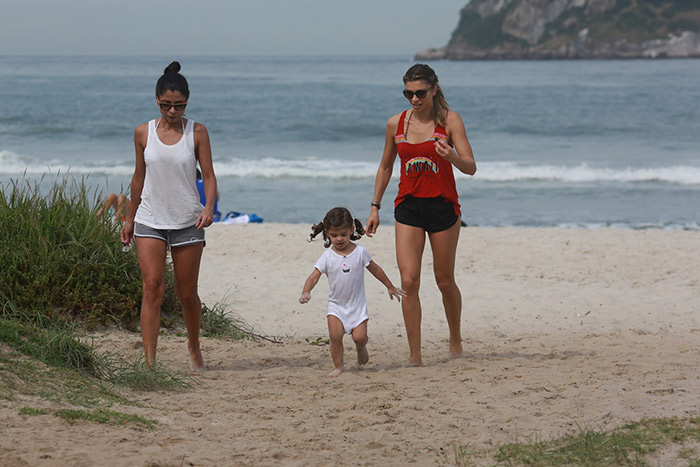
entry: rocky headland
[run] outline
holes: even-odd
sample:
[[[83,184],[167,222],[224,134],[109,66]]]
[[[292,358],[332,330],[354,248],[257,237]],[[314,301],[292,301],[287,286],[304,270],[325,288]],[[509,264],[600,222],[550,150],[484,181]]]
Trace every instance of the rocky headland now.
[[[700,57],[700,2],[685,0],[472,0],[461,10],[459,23],[447,45],[441,48],[428,48],[414,55],[417,60],[447,59],[452,60],[549,59],[665,58]]]

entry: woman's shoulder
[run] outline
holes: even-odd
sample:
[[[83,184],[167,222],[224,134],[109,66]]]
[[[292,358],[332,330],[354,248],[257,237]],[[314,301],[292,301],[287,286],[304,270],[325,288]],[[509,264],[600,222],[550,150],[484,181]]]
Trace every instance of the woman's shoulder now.
[[[149,122],[145,122],[137,126],[134,131],[134,140],[141,142],[145,147],[145,141],[147,140],[149,129]]]
[[[195,134],[209,134],[205,125],[199,122],[193,121],[193,130]]]
[[[446,118],[446,122],[448,126],[452,123],[453,124],[458,124],[462,123],[462,119],[459,113],[456,112],[452,110],[449,110]]]
[[[407,111],[403,111],[390,117],[387,121],[387,127],[393,128],[395,130],[398,126],[401,116]]]
[[[393,122],[397,125],[402,116],[404,114],[408,111],[406,110],[404,110],[390,117],[389,116],[388,122]]]
[[[145,133],[149,130],[148,129],[149,122],[145,122],[136,126],[135,131],[135,133]]]

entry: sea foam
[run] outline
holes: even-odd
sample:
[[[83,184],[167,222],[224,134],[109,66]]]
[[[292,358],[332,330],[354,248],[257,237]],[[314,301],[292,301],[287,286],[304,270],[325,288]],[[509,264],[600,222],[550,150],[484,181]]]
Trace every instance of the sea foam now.
[[[570,165],[543,164],[531,165],[513,162],[478,162],[478,171],[472,179],[476,182],[494,183],[527,182],[551,182],[564,184],[617,183],[655,183],[691,186],[700,184],[700,167],[685,165],[676,165],[661,167],[623,167],[617,168],[592,166],[588,164]],[[287,178],[362,179],[373,179],[377,173],[378,162],[312,158],[298,159],[284,159],[268,157],[257,159],[235,158],[214,162],[215,173],[220,177],[245,178],[253,177],[274,179]],[[68,165],[63,161],[35,161],[3,149],[0,153],[0,174],[9,175],[39,175],[50,173],[94,174],[123,177],[133,174],[133,163],[117,162],[113,165],[99,161],[89,164]],[[397,179],[401,171],[398,161],[394,165],[393,177]],[[460,180],[472,178],[454,169],[455,176]]]

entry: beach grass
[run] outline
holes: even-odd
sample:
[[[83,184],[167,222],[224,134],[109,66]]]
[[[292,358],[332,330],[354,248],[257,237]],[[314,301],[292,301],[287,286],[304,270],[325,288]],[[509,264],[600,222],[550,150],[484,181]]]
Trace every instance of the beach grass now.
[[[157,425],[157,421],[148,419],[137,415],[129,414],[103,409],[90,410],[68,409],[60,409],[53,412],[54,415],[73,423],[84,421],[111,425],[115,426],[134,425],[149,429],[155,429]]]
[[[86,180],[65,175],[56,177],[47,184],[18,179],[0,188],[0,261],[4,266],[0,272],[0,400],[13,400],[16,394],[27,394],[51,401],[87,407],[109,404],[130,403],[122,394],[124,390],[154,391],[187,389],[198,383],[193,377],[170,368],[162,362],[147,367],[143,357],[125,358],[96,350],[84,332],[99,326],[115,326],[134,331],[138,326],[142,285],[137,256],[134,250],[122,251],[118,226],[108,215],[96,216],[102,195],[87,188]],[[226,339],[258,339],[252,328],[231,313],[228,304],[220,303],[203,309],[203,335]],[[166,266],[166,291],[162,306],[161,321],[163,328],[172,328],[183,323],[175,292],[172,267],[169,262]]]
[[[0,344],[0,389],[1,399],[9,402],[28,399],[36,399],[54,403],[85,407],[107,406],[115,404],[132,404],[127,396],[119,389],[102,381],[88,376],[76,370],[59,367],[51,366],[13,350],[5,344]]]
[[[151,430],[157,427],[158,422],[136,415],[104,409],[85,410],[79,409],[59,409],[51,411],[46,409],[36,408],[25,406],[19,410],[20,415],[30,416],[53,415],[63,419],[71,423],[77,423],[82,421],[106,424],[114,426],[121,426],[130,425]]]
[[[108,214],[98,217],[96,213],[103,195],[87,187],[85,178],[77,179],[68,175],[55,177],[48,185],[42,181],[16,180],[0,186],[0,262],[4,265],[0,272],[0,304],[7,309],[23,311],[18,317],[41,327],[46,317],[51,321],[79,321],[88,327],[117,324],[131,330],[137,329],[142,289],[141,276],[135,251],[124,252],[119,238],[119,225],[113,223]],[[171,265],[167,264],[166,291],[162,307],[161,319],[164,326],[171,325],[173,319],[179,315],[179,307],[175,293]]]
[[[256,333],[252,326],[233,312],[227,297],[221,301],[216,303],[210,307],[202,303],[201,326],[201,332],[202,336],[228,340],[251,340],[256,342],[263,340],[275,343],[281,343],[278,339]]]
[[[4,266],[0,271],[0,341],[14,351],[51,367],[71,370],[100,382],[140,390],[177,390],[191,387],[196,382],[192,377],[170,369],[159,361],[149,368],[141,358],[130,360],[95,351],[83,332],[99,325],[123,327],[132,331],[137,330],[142,292],[141,275],[135,250],[123,251],[119,236],[119,225],[113,222],[108,213],[97,217],[102,195],[89,189],[84,178],[77,179],[69,175],[57,176],[48,183],[14,180],[0,188],[0,261]],[[217,303],[211,308],[204,306],[202,315],[203,335],[227,339],[270,339],[254,333],[252,328],[232,314],[227,303]],[[176,297],[171,263],[166,263],[166,290],[161,309],[161,323],[164,329],[182,325],[180,307]]]
[[[473,452],[460,444],[438,450],[443,465],[469,466],[476,465],[519,466],[622,466],[671,465],[700,465],[700,417],[688,418],[668,417],[670,418],[651,418],[628,424],[609,430],[585,428],[579,428],[578,432],[549,440],[529,440],[504,444],[488,452]],[[671,452],[671,458],[662,460],[658,458],[664,452]]]
[[[46,409],[42,409],[29,407],[27,407],[26,406],[21,408],[19,412],[21,416],[22,415],[27,415],[31,416],[36,415],[44,415],[49,413]]]
[[[174,391],[188,389],[198,384],[197,380],[190,375],[174,370],[168,366],[162,361],[158,361],[150,366],[146,365],[144,357],[140,356],[132,360],[128,360],[122,359],[109,355],[109,367],[110,371],[108,379],[110,383],[136,390],[145,391],[154,391],[165,390]]]
[[[102,356],[96,353],[94,349],[80,341],[69,328],[60,327],[47,329],[5,319],[0,319],[0,341],[17,351],[25,355],[40,361],[48,365],[69,369],[73,369],[91,376],[99,378],[105,375],[106,359]]]
[[[92,378],[103,383],[117,385],[136,390],[177,390],[191,387],[194,383],[194,379],[188,375],[172,370],[160,362],[148,367],[142,357],[129,361],[108,353],[100,353],[93,347],[84,343],[77,335],[78,331],[72,328],[55,328],[47,329],[0,318],[0,342],[17,352],[52,367],[73,371],[87,378]]]

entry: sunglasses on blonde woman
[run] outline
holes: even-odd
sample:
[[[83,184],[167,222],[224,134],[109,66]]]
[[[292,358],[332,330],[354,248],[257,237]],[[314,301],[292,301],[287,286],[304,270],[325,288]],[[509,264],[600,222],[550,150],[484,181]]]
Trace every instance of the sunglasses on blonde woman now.
[[[411,91],[407,89],[404,89],[403,92],[404,97],[408,99],[412,99],[414,95],[419,99],[424,99],[427,95],[428,91],[429,91],[433,88],[429,88],[427,89],[419,90],[415,91]]]

